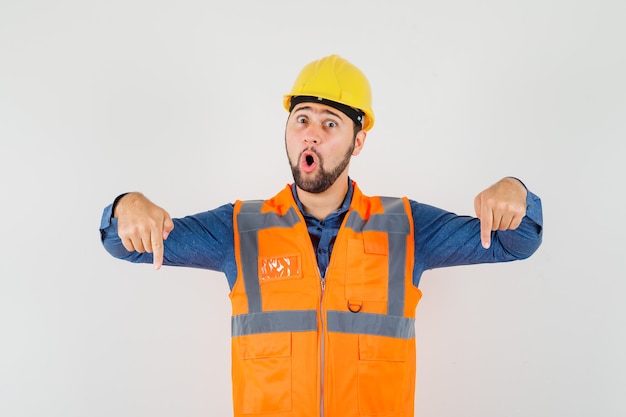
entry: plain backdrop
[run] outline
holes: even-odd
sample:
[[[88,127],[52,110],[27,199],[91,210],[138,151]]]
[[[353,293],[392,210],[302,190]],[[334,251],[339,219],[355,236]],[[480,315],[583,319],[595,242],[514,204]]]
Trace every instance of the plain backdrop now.
[[[543,200],[545,223],[544,244],[531,259],[515,263],[441,269],[424,273],[416,326],[418,355],[416,415],[433,417],[586,416],[619,417],[626,415],[626,340],[624,206],[626,115],[626,3],[620,0],[438,1],[156,1],[0,0],[0,415],[4,417],[227,416],[232,412],[230,389],[230,306],[225,276],[215,272],[131,264],[111,258],[100,245],[98,226],[103,208],[120,193],[138,189],[177,217],[207,210],[237,199],[270,197],[292,179],[284,152],[283,131],[287,115],[281,101],[305,63],[336,52],[363,69],[373,87],[376,124],[350,171],[365,193],[408,197],[462,214],[473,214],[473,196],[505,175],[518,176]]]

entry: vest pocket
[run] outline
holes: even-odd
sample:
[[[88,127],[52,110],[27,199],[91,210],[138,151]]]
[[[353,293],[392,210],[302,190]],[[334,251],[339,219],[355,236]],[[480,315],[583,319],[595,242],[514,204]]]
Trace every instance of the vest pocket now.
[[[377,240],[375,236],[370,236],[376,232],[363,233],[363,239],[350,239],[348,242],[348,255],[346,259],[345,295],[347,300],[362,301],[371,301],[386,302],[388,290],[388,276],[389,264],[387,248],[385,245],[386,240]]]
[[[380,336],[364,335],[359,335],[358,387],[359,415],[364,416],[379,416],[399,412],[403,410],[402,398],[406,391],[408,346],[406,340]]]
[[[292,378],[291,353],[291,333],[269,333],[265,334],[249,335],[243,337],[241,341],[241,347],[243,375],[241,382],[244,386],[242,392],[242,413],[249,414],[288,411],[292,410],[292,394],[291,390]]]

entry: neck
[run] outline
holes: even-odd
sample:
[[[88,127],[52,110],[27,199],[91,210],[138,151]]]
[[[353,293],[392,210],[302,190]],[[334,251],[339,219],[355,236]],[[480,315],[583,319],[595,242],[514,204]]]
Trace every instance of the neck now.
[[[310,193],[303,190],[296,186],[298,197],[305,211],[319,220],[323,220],[325,218],[331,213],[339,208],[343,202],[348,190],[348,183],[347,176],[342,175],[336,180],[334,184],[325,191],[321,193]]]

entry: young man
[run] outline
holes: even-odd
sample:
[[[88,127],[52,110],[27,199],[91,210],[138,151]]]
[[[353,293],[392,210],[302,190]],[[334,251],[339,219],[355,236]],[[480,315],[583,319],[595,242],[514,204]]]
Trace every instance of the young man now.
[[[104,246],[113,256],[135,262],[153,262],[156,269],[164,265],[199,267],[224,272],[230,285],[233,309],[232,326],[232,365],[234,416],[257,414],[304,417],[413,416],[415,379],[415,310],[421,295],[418,285],[422,272],[436,267],[525,259],[541,244],[542,216],[540,200],[515,178],[504,178],[482,192],[475,199],[476,218],[456,215],[406,198],[367,197],[348,176],[350,159],[362,151],[367,134],[374,122],[369,83],[361,71],[340,56],[332,55],[313,62],[303,68],[284,104],[289,113],[284,142],[295,182],[266,201],[241,201],[181,219],[171,219],[168,213],[139,193],[123,194],[104,210],[101,229]]]

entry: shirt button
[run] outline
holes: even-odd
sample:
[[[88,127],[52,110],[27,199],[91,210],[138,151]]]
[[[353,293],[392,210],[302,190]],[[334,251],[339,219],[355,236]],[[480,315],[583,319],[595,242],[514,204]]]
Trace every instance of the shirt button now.
[[[323,226],[325,226],[325,221],[320,221],[320,225]]]

